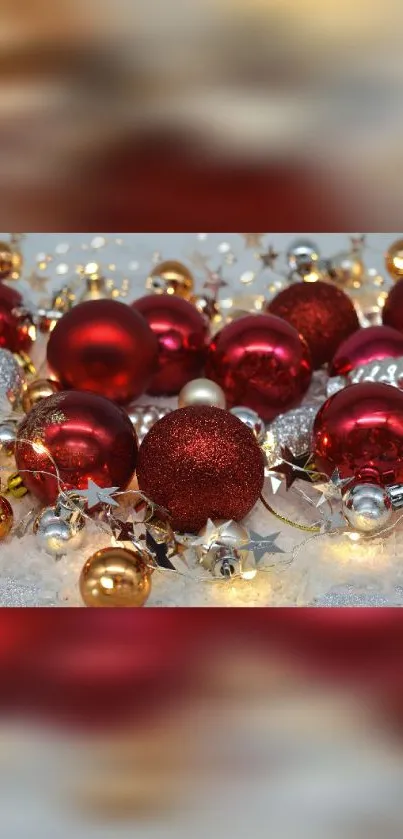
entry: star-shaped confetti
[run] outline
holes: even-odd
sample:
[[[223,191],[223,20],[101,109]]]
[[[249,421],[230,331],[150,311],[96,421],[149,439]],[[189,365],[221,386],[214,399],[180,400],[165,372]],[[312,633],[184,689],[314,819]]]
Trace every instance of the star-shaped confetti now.
[[[351,236],[350,239],[352,247],[352,252],[356,254],[361,254],[366,244],[366,234],[362,234],[358,236]]]
[[[33,290],[42,294],[48,285],[49,281],[49,277],[44,275],[44,276],[39,275],[33,270],[27,279],[28,283]]]
[[[86,490],[82,490],[76,491],[76,495],[83,497],[86,501],[88,510],[89,510],[95,507],[99,504],[106,504],[110,506],[118,506],[118,503],[111,497],[114,493],[118,492],[120,488],[118,486],[106,488],[99,487],[92,479],[88,479],[88,486]]]
[[[250,249],[258,248],[262,248],[262,237],[266,234],[262,233],[242,233],[241,235],[243,236],[245,244],[245,248]]]
[[[193,267],[197,269],[208,270],[208,265],[210,258],[210,256],[202,253],[196,250],[189,256],[189,261]]]
[[[134,531],[133,522],[129,521],[124,522],[118,519],[116,519],[113,525],[114,535],[117,541],[125,542],[126,541],[132,542],[134,535]]]
[[[150,552],[153,556],[158,566],[175,571],[175,567],[168,558],[168,548],[166,542],[159,542],[155,540],[150,531],[146,530],[146,534],[145,538],[147,547]]]
[[[253,531],[250,531],[250,541],[241,547],[245,550],[253,552],[256,563],[258,564],[263,557],[267,554],[282,553],[286,553],[275,543],[280,534],[280,532],[269,534],[265,537],[264,537]]]
[[[286,489],[289,490],[297,479],[311,483],[313,483],[318,474],[314,466],[311,462],[311,457],[307,459],[305,455],[301,457],[295,457],[288,447],[282,447],[281,452],[282,461],[279,465],[272,467],[272,471],[279,473],[285,478],[286,485]]]
[[[267,251],[260,254],[259,257],[262,263],[262,268],[273,268],[276,261],[279,255],[271,245]]]
[[[228,284],[222,277],[222,269],[220,268],[215,271],[208,271],[208,278],[203,285],[203,288],[211,292],[214,298],[216,298],[220,289],[227,286]]]
[[[330,479],[330,483],[335,487],[341,490],[347,485],[352,482],[353,478],[351,477],[346,478],[342,479],[338,467],[332,474]]]

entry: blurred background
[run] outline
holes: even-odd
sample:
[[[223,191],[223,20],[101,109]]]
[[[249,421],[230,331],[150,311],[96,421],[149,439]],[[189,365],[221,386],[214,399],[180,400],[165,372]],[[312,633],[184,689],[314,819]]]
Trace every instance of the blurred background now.
[[[308,0],[196,0],[191,4],[118,0],[112,6],[103,0],[61,1],[56,6],[47,0],[3,0],[0,73],[1,136],[0,141],[0,175],[3,187],[2,224],[8,229],[16,224],[24,229],[195,229],[209,223],[208,229],[236,229],[244,220],[265,217],[266,229],[350,229],[359,223],[362,229],[393,229],[400,206],[399,171],[401,164],[402,128],[400,30],[402,11],[398,0],[318,3]]]

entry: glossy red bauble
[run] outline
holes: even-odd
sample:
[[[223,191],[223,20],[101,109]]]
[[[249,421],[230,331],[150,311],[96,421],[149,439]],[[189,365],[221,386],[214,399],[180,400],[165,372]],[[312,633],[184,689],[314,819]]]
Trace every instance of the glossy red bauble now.
[[[374,361],[389,358],[403,357],[403,335],[393,328],[385,326],[373,326],[356,331],[340,345],[332,362],[329,371],[331,376],[345,376],[357,367]]]
[[[400,279],[390,290],[382,312],[382,317],[384,325],[397,329],[399,332],[403,332],[403,279]]]
[[[153,395],[172,395],[176,394],[191,380],[201,375],[206,360],[208,328],[207,322],[192,304],[177,296],[167,295],[148,295],[134,302],[131,306],[145,318],[158,340],[158,369],[147,388],[147,392]]]
[[[126,403],[142,394],[146,389],[156,369],[157,361],[157,340],[144,318],[128,305],[112,300],[95,300],[79,304],[65,314],[57,324],[50,337],[47,351],[48,365],[64,389],[75,389],[91,391],[118,402]]]
[[[349,336],[359,328],[359,321],[353,304],[349,297],[340,289],[329,283],[319,281],[314,283],[295,283],[282,291],[268,304],[268,311],[284,319],[295,327],[306,340],[310,349],[314,368],[318,369],[324,364],[331,361],[340,344]]]
[[[368,382],[348,386],[327,400],[320,410],[315,421],[313,433],[313,451],[316,468],[330,477],[337,468],[342,478],[354,477],[360,480],[370,480],[384,485],[403,482],[403,392],[388,384]]]
[[[33,342],[28,330],[26,321],[23,316],[19,316],[17,312],[13,312],[14,309],[22,305],[22,297],[18,291],[0,282],[0,347],[8,349],[13,352],[18,353],[22,351],[28,352]]]
[[[231,519],[238,521],[245,517],[255,504],[263,487],[264,475],[264,462],[262,452],[252,432],[236,417],[222,409],[204,406],[195,406],[180,409],[165,416],[154,425],[146,436],[140,448],[138,461],[137,476],[140,489],[153,501],[169,511],[174,529],[182,531],[197,532],[209,519]]]
[[[206,365],[206,376],[220,385],[224,390],[229,407],[241,405],[254,409],[266,421],[270,421],[279,414],[298,404],[310,384],[311,376],[311,362],[308,348],[304,340],[300,338],[296,330],[284,321],[271,315],[251,315],[237,319],[220,331],[211,342]]]
[[[57,482],[54,477],[55,467],[47,452],[56,464],[64,489],[86,489],[90,478],[102,487],[117,486],[126,489],[134,473],[137,457],[137,438],[125,410],[99,395],[77,391],[70,391],[56,394],[40,401],[29,413],[19,427],[15,452],[17,469],[22,474],[25,486],[45,504],[53,503],[58,493]]]

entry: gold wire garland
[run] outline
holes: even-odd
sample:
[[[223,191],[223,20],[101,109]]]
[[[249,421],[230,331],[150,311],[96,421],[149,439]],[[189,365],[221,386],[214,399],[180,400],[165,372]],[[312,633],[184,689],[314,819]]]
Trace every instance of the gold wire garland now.
[[[305,532],[316,533],[321,533],[321,527],[317,525],[310,525],[312,526],[297,523],[275,511],[265,499],[261,493],[260,500],[266,509],[279,520],[283,523],[298,529]]]

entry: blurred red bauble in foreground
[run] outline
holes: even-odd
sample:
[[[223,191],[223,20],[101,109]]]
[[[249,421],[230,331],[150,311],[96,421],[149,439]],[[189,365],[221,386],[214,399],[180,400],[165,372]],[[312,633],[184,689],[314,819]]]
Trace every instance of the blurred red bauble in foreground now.
[[[385,303],[382,313],[382,317],[384,325],[391,327],[403,333],[403,279],[401,279],[392,287],[385,302]]]
[[[310,349],[314,368],[318,369],[324,364],[331,361],[340,344],[349,336],[359,328],[359,321],[353,304],[349,297],[340,289],[329,283],[320,281],[313,283],[296,283],[281,291],[268,305],[268,311],[282,318],[294,326],[297,330],[306,340]]]
[[[206,376],[214,381],[222,387],[226,395],[229,407],[241,405],[254,409],[266,421],[271,421],[274,417],[298,404],[310,384],[312,372],[310,354],[306,343],[298,334],[294,328],[279,318],[267,314],[242,317],[232,322],[215,335],[211,343],[206,364]]]
[[[207,322],[193,305],[180,297],[165,294],[163,295],[147,295],[134,302],[131,306],[145,318],[158,340],[158,369],[147,388],[147,392],[153,395],[171,395],[179,393],[183,386],[201,374],[206,360],[208,327]]]
[[[320,410],[315,421],[313,433],[313,450],[316,468],[330,476],[338,467],[341,478],[355,477],[361,480],[370,480],[384,485],[403,482],[403,392],[387,384],[368,382],[348,386],[327,400]]]
[[[63,388],[92,391],[118,402],[126,403],[142,394],[146,389],[156,369],[158,347],[156,338],[144,318],[129,306],[115,300],[97,300],[81,303],[65,314],[57,324],[50,337],[47,352],[48,364]]]
[[[48,452],[57,466],[63,487],[67,489],[86,489],[90,478],[101,487],[117,486],[126,489],[134,473],[137,457],[137,439],[131,423],[125,411],[110,401],[98,395],[79,391],[70,391],[56,394],[40,401],[30,412],[19,427],[15,452],[17,470],[22,473],[25,486],[44,503],[53,503],[58,493],[57,481],[51,476],[57,473]],[[50,475],[38,474],[47,471]]]
[[[340,345],[333,360],[329,371],[331,376],[345,376],[357,367],[370,362],[387,358],[403,357],[403,335],[395,329],[385,326],[373,326],[356,331]]]
[[[19,315],[14,309],[22,305],[22,296],[17,290],[6,285],[0,281],[0,347],[8,349],[13,352],[17,353],[23,351],[27,352],[30,348],[33,342],[28,326],[28,322],[23,314]]]
[[[255,504],[263,487],[264,475],[263,455],[252,433],[239,419],[222,409],[204,406],[196,406],[179,409],[165,416],[152,427],[140,447],[137,471],[139,487],[150,499],[168,510],[172,517],[174,530],[197,532],[209,519],[231,519],[238,521],[245,517]]]
[[[22,296],[16,289],[6,285],[2,282],[0,282],[0,304],[4,304],[10,307],[10,309],[17,307],[22,305]]]

